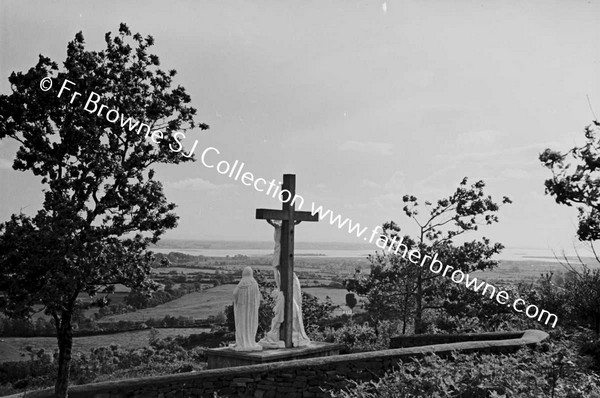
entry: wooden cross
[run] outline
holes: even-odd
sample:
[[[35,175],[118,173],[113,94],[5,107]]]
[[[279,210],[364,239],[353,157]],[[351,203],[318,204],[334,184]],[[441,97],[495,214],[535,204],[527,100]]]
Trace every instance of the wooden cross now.
[[[293,345],[292,340],[293,318],[293,280],[294,246],[294,227],[296,223],[303,221],[319,221],[319,214],[305,211],[295,211],[295,174],[284,174],[282,188],[282,210],[268,209],[256,209],[256,219],[275,220],[281,220],[281,247],[279,265],[280,263],[281,288],[285,301],[284,309],[283,338],[286,348],[291,348]],[[286,193],[285,190],[289,196],[285,197]]]

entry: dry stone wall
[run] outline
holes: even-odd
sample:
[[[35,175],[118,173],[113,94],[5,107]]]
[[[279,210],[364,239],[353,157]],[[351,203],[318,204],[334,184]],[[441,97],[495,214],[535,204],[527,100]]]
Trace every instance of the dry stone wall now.
[[[347,378],[358,381],[375,379],[407,360],[433,353],[444,356],[455,350],[463,352],[510,353],[526,346],[534,346],[548,337],[547,333],[537,330],[529,330],[509,335],[504,334],[497,340],[488,340],[493,336],[483,334],[488,339],[482,341],[475,335],[464,335],[468,341],[436,344],[437,341],[456,340],[458,337],[436,336],[428,338],[418,337],[419,344],[428,343],[432,345],[399,348],[380,351],[316,358],[212,370],[165,376],[99,383],[72,387],[69,394],[69,398],[166,398],[213,397],[216,391],[219,397],[252,397],[261,398],[284,397],[288,398],[313,397],[328,397],[327,389],[342,389],[348,385]],[[52,398],[52,389],[25,394],[26,398]],[[410,345],[418,342],[410,337],[403,337],[405,344]]]

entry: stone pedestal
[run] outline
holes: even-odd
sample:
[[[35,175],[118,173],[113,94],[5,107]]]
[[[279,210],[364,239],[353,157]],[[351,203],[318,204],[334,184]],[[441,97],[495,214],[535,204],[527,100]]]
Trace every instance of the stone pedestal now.
[[[274,362],[290,361],[292,360],[339,355],[340,351],[344,346],[341,344],[337,344],[321,342],[311,342],[308,346],[302,347],[271,349],[265,349],[261,351],[244,352],[236,351],[227,347],[206,350],[208,362],[208,369],[212,369],[250,365],[260,364]]]

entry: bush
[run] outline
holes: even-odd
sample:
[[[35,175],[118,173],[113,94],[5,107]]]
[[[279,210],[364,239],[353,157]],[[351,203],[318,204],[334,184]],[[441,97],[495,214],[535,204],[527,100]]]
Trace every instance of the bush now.
[[[164,339],[159,339],[155,335],[149,347],[134,349],[123,349],[116,345],[94,348],[88,354],[74,353],[71,364],[71,383],[76,384],[84,384],[101,381],[135,377],[153,376],[201,370],[205,369],[206,365],[205,348],[193,345],[212,337],[205,333],[201,335],[194,335],[187,337],[171,337]],[[35,352],[30,350],[32,355],[29,361],[0,363],[0,392],[4,394],[12,394],[24,389],[37,389],[49,387],[54,384],[57,367],[56,356],[48,354],[42,350]]]
[[[583,326],[592,329],[596,334],[600,334],[600,269],[590,269],[582,262],[578,268],[573,267],[566,273],[563,282],[564,287],[560,287],[552,273],[542,275],[538,287],[527,297],[528,301],[557,315],[562,325]]]
[[[30,319],[13,319],[4,317],[0,317],[0,336],[13,337],[51,336],[56,334],[54,321],[49,319],[39,318],[34,322]]]
[[[33,389],[46,387],[53,384],[57,369],[51,354],[47,353],[42,349],[34,353],[30,348],[30,360],[26,361],[6,362],[0,363],[0,383],[4,388],[3,392],[12,393],[20,389]]]
[[[315,328],[310,330],[309,336],[312,340],[343,344],[347,347],[347,351],[352,352],[359,352],[389,349],[390,337],[397,334],[399,328],[397,324],[389,321],[380,321],[376,327],[371,326],[367,323],[359,324],[355,323],[351,320],[348,324],[336,329],[327,326],[321,333]]]
[[[582,356],[588,356],[591,360],[592,363],[591,366],[595,371],[600,372],[600,337],[589,337],[582,341],[580,347],[580,351],[579,351]]]
[[[351,385],[347,390],[331,393],[333,397],[348,398],[395,397],[431,397],[435,398],[448,397],[475,398],[483,397],[528,398],[539,397],[574,398],[600,398],[600,377],[589,370],[584,359],[577,357],[577,348],[575,342],[560,337],[536,350],[523,349],[514,354],[508,355],[476,354],[455,354],[446,359],[433,355],[402,364],[399,369],[388,373],[379,380],[359,383],[350,380]]]

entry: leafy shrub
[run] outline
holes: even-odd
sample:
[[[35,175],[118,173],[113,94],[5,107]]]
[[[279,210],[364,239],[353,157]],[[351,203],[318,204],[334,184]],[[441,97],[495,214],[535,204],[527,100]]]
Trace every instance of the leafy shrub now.
[[[571,267],[562,282],[565,287],[560,287],[552,273],[542,274],[538,286],[529,294],[528,301],[558,316],[559,321],[562,325],[583,326],[590,328],[600,335],[600,269],[590,269],[582,262],[578,268]]]
[[[359,324],[349,320],[349,323],[337,329],[326,327],[323,331],[319,331],[315,328],[310,329],[309,336],[312,340],[329,342],[333,343],[344,344],[350,352],[359,352],[381,350],[389,348],[390,337],[398,333],[398,324],[388,321],[380,321],[376,327],[371,326],[367,323]]]
[[[0,385],[5,386],[11,386],[8,388],[5,387],[3,392],[10,393],[16,392],[19,389],[32,389],[45,387],[53,384],[56,371],[56,364],[54,363],[53,356],[46,352],[42,349],[34,353],[31,350],[30,361],[24,361],[6,362],[0,363]]]
[[[567,398],[600,398],[600,377],[586,369],[585,361],[577,357],[577,351],[573,342],[564,340],[551,343],[537,350],[524,349],[512,355],[474,354],[454,354],[448,360],[432,355],[403,364],[399,369],[388,373],[379,380],[359,383],[350,380],[351,386],[347,390],[331,393],[332,397],[349,398],[393,397],[398,398],[425,397],[439,398],[446,397],[469,398],[489,397],[520,398],[546,397]]]
[[[198,343],[198,339],[205,340],[202,335],[192,335],[188,337],[170,337],[163,339],[153,339],[150,346],[136,349],[123,349],[116,345],[112,345],[108,347],[98,347],[91,350],[89,354],[74,353],[71,364],[71,383],[76,384],[84,384],[101,381],[135,377],[152,376],[202,370],[206,367],[205,348],[191,345],[191,341]],[[7,394],[14,393],[24,389],[36,389],[49,387],[54,384],[57,370],[56,354],[52,355],[41,350],[37,352],[31,352],[31,357],[29,361],[0,363],[0,392]],[[186,349],[181,344],[187,344]]]
[[[594,338],[588,338],[581,342],[580,349],[580,354],[584,356],[589,356],[592,361],[591,367],[595,370],[600,372],[600,340],[599,336]]]
[[[332,311],[336,308],[329,296],[323,301],[313,295],[303,292],[302,293],[302,305],[303,321],[304,325],[317,325],[319,326],[331,318]]]

